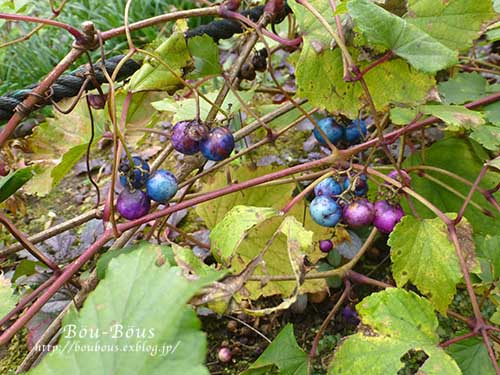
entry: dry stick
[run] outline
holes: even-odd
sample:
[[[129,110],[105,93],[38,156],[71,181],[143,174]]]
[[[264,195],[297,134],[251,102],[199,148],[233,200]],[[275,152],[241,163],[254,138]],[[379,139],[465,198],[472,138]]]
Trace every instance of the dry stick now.
[[[35,257],[39,260],[45,264],[57,275],[61,272],[60,268],[42,252],[19,230],[17,228],[4,214],[0,212],[0,221],[19,242],[23,247]]]
[[[319,341],[330,322],[334,317],[339,309],[346,299],[351,289],[351,283],[347,278],[344,283],[345,284],[345,288],[337,302],[322,323],[315,337],[310,351],[308,356],[307,371],[308,375],[311,373],[312,362],[316,354],[317,346],[318,348]]]
[[[31,243],[36,244],[61,233],[67,230],[71,229],[89,221],[93,219],[101,217],[102,209],[94,209],[71,219],[50,228],[27,238]],[[0,260],[10,255],[23,249],[23,245],[20,243],[15,243],[0,250]]]

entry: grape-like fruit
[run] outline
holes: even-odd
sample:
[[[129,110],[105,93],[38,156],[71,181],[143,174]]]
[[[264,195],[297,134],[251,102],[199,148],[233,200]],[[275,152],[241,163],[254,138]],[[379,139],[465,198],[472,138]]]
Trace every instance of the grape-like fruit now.
[[[234,138],[230,130],[224,127],[216,127],[211,130],[206,138],[200,142],[200,150],[202,154],[206,159],[216,161],[220,161],[226,159],[230,155],[234,148],[235,144]]]
[[[358,142],[367,134],[367,130],[365,121],[359,119],[355,119],[345,128],[344,135],[345,139],[348,143],[353,144]]]
[[[401,179],[400,175],[397,170],[394,170],[389,173],[388,176],[389,177],[403,183],[405,185],[410,185],[411,183],[411,179],[410,175],[405,171],[406,170],[400,169],[401,175],[403,178]],[[388,183],[386,182],[386,184],[390,184]]]
[[[333,117],[325,117],[317,122],[318,127],[324,132],[330,142],[335,145],[343,138],[344,134],[344,130],[342,126],[336,123]],[[314,128],[313,134],[317,141],[322,145],[326,146],[327,142],[316,127]]]
[[[201,122],[197,120],[191,120],[187,121],[181,121],[175,124],[172,130],[171,137],[171,142],[174,149],[183,154],[188,155],[192,155],[196,153],[200,150],[200,141],[206,138],[208,131],[207,127]]]
[[[326,253],[330,252],[333,248],[333,244],[331,240],[320,240],[319,245],[320,250],[324,253]]]
[[[323,180],[315,186],[314,191],[315,195],[317,196],[326,195],[324,196],[334,197],[341,194],[343,190],[341,185],[333,178],[329,177]]]
[[[342,216],[342,210],[336,201],[329,197],[325,196],[319,196],[314,198],[309,207],[311,216],[315,222],[322,226],[329,227],[333,227],[341,220]]]
[[[147,179],[149,176],[150,168],[147,162],[140,157],[134,155],[133,159],[134,167],[132,168],[130,167],[130,163],[128,158],[123,159],[120,164],[118,169],[120,174],[120,183],[125,187],[129,187],[133,189],[140,189],[144,187]]]
[[[344,207],[343,212],[343,219],[349,226],[353,228],[357,228],[365,226],[372,224],[374,218],[375,212],[374,207],[372,203],[365,199],[360,199],[352,202],[348,205]]]
[[[218,354],[218,358],[220,362],[226,363],[230,362],[232,358],[232,353],[230,349],[226,347],[221,347],[219,350]]]
[[[176,194],[178,188],[178,184],[175,176],[170,172],[166,170],[160,169],[153,173],[148,179],[146,183],[146,192],[150,199],[157,202],[162,203],[166,203],[170,199]]]
[[[378,201],[374,204],[375,214],[373,222],[374,226],[381,232],[386,233],[391,233],[395,226],[401,219],[404,215],[404,212],[399,204],[391,205],[387,200],[381,200],[383,201]]]
[[[150,206],[150,200],[147,195],[147,194],[140,190],[135,190],[131,191],[126,188],[119,194],[116,206],[119,213],[125,218],[129,220],[134,220],[139,218],[147,214],[149,210]]]
[[[367,176],[364,174],[360,174],[354,179],[355,181],[355,185],[353,190],[352,191],[355,196],[363,196],[367,194],[368,190]],[[348,177],[344,180],[343,184],[344,190],[349,190],[351,187],[351,181],[349,177]]]

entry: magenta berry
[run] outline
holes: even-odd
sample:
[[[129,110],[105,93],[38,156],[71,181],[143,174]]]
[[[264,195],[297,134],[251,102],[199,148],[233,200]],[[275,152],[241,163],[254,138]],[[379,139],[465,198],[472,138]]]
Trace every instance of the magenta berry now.
[[[386,233],[391,233],[395,226],[401,219],[404,215],[404,212],[399,204],[391,205],[387,200],[381,200],[383,201],[378,201],[374,204],[375,214],[373,222],[374,226],[381,232]]]
[[[116,205],[118,212],[125,218],[129,220],[134,220],[139,218],[147,214],[149,210],[150,206],[150,200],[144,191],[138,190],[131,191],[125,188],[118,197]]]
[[[326,253],[330,252],[333,248],[333,244],[331,240],[320,240],[319,245],[320,250],[324,253]]]
[[[216,161],[220,161],[226,159],[230,155],[234,148],[235,144],[234,138],[230,130],[224,127],[216,127],[211,130],[206,138],[200,142],[200,150],[203,155],[206,159]]]
[[[401,169],[400,168],[401,176],[400,175],[397,170],[394,170],[389,173],[388,176],[389,177],[403,183],[405,185],[410,185],[411,183],[411,178],[410,176],[405,170]],[[386,184],[388,184],[387,181]]]
[[[220,362],[226,363],[230,362],[232,358],[232,353],[230,349],[226,347],[221,347],[219,350],[218,354],[218,358]]]
[[[208,130],[202,122],[197,120],[192,120],[188,121],[179,121],[173,128],[171,136],[171,142],[174,149],[183,154],[190,155],[197,153],[200,149],[200,141],[206,138]]]
[[[372,203],[365,199],[360,199],[352,202],[348,205],[344,207],[343,212],[343,216],[344,220],[350,227],[357,228],[368,225],[372,224],[375,215],[375,211],[374,207]]]

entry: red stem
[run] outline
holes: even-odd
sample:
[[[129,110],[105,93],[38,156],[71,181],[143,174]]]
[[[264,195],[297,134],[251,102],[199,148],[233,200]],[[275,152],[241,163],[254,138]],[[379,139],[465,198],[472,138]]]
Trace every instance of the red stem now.
[[[446,341],[439,344],[440,347],[445,348],[451,345],[466,339],[472,337],[476,336],[478,334],[475,332],[469,332],[463,335],[459,336],[458,336]]]
[[[49,25],[57,27],[65,30],[69,32],[75,38],[78,43],[84,42],[86,39],[84,35],[76,28],[68,24],[50,19],[46,19],[32,16],[22,15],[16,14],[0,13],[0,19],[4,19],[14,21],[19,21],[30,22]]]

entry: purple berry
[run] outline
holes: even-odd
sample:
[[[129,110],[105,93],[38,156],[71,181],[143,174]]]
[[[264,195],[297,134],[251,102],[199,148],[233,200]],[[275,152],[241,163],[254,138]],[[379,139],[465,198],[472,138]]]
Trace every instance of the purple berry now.
[[[120,183],[125,187],[129,187],[133,189],[140,189],[144,187],[147,179],[149,176],[150,168],[147,162],[140,157],[134,156],[132,158],[134,165],[133,169],[130,167],[130,163],[128,158],[123,159],[120,163],[119,167],[120,179]]]
[[[349,306],[345,306],[342,312],[342,315],[345,321],[349,324],[357,325],[360,321],[359,317],[356,311]]]
[[[333,244],[331,240],[320,240],[319,245],[320,249],[323,253],[327,253],[331,251],[333,248]]]
[[[173,128],[171,136],[171,142],[174,149],[183,154],[190,155],[197,153],[200,149],[200,141],[206,137],[207,133],[207,128],[202,122],[195,120],[188,121],[179,121]]]
[[[358,142],[367,134],[367,130],[365,121],[357,119],[353,120],[345,129],[345,138],[348,143],[353,144]]]
[[[206,159],[216,161],[220,161],[226,159],[230,155],[234,148],[235,144],[234,138],[230,130],[224,127],[216,127],[211,130],[206,138],[200,142],[200,150],[203,155]]]
[[[129,220],[137,219],[147,214],[149,210],[150,206],[150,201],[147,195],[142,190],[137,190],[131,191],[126,188],[119,194],[116,206],[119,213],[125,218]]]
[[[226,347],[221,347],[219,350],[218,354],[218,358],[220,362],[226,363],[230,362],[232,358],[232,353],[230,349]]]
[[[374,207],[372,203],[365,199],[360,199],[350,203],[350,204],[344,207],[343,212],[343,216],[344,220],[349,226],[353,228],[357,228],[369,225],[373,222],[375,213]]]
[[[315,186],[314,191],[315,195],[318,196],[324,195],[332,198],[341,194],[343,189],[341,185],[331,177],[329,177],[323,180]]]
[[[399,204],[391,205],[386,199],[381,201],[377,201],[374,205],[375,212],[375,216],[373,222],[374,226],[381,232],[386,233],[391,233],[395,226],[401,219],[404,215],[404,212]]]
[[[326,196],[319,196],[314,198],[309,207],[311,216],[315,222],[322,226],[329,227],[333,227],[341,220],[342,216],[342,209],[335,200]]]
[[[161,169],[153,173],[148,179],[146,183],[146,187],[147,195],[153,200],[160,203],[165,203],[175,195],[177,191],[178,187],[177,181],[175,176],[170,172],[166,170]]]
[[[389,177],[403,183],[404,185],[408,185],[408,187],[411,183],[411,178],[410,176],[405,170],[401,169],[400,171],[403,178],[401,179],[400,175],[397,170],[394,170],[389,173],[388,176]],[[386,184],[389,184],[387,181]]]
[[[344,130],[342,126],[336,123],[333,117],[325,117],[317,122],[318,127],[324,132],[330,142],[335,145],[341,140],[344,134]],[[317,141],[322,145],[326,146],[327,142],[326,141],[318,129],[315,127],[313,134]]]
[[[367,194],[368,190],[367,176],[365,174],[361,174],[356,177],[354,177],[355,182],[355,186],[353,190],[352,191],[355,196],[363,196]],[[344,181],[343,184],[344,190],[350,190],[351,188],[351,180],[348,176]]]

